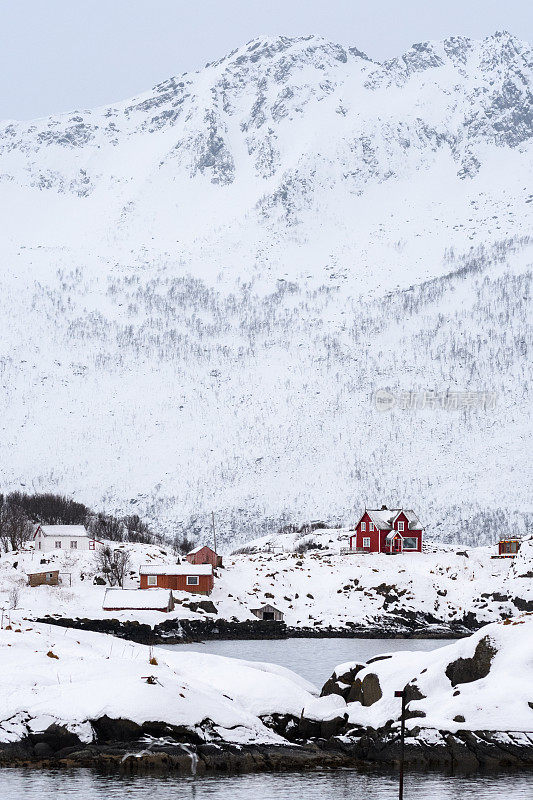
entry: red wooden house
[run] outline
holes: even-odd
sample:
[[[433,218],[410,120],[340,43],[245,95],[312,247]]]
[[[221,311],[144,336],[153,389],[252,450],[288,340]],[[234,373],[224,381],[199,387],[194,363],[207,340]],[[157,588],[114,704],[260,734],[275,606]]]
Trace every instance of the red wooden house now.
[[[421,524],[414,512],[409,509],[389,509],[384,506],[380,509],[366,509],[356,526],[354,532],[350,537],[350,551],[364,553],[380,553],[393,554],[405,552],[422,552],[423,529]]]
[[[192,564],[211,564],[214,568],[217,567],[222,566],[222,557],[217,554],[213,549],[208,546],[198,546],[189,552],[186,556],[187,561]]]
[[[140,566],[140,589],[161,588],[207,594],[211,592],[214,586],[213,569],[211,564],[193,565],[186,563],[176,565],[168,565],[156,564]]]

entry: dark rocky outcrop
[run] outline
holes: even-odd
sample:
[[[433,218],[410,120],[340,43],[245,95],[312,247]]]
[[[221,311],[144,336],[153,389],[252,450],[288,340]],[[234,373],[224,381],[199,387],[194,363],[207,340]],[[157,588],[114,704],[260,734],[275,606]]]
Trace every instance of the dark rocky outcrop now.
[[[477,644],[474,654],[471,658],[460,658],[450,663],[445,670],[446,675],[449,679],[453,686],[464,683],[472,682],[480,679],[486,677],[489,673],[492,661],[497,651],[493,646],[488,636],[484,636]]]
[[[195,614],[199,609],[206,613],[218,615],[218,609],[212,601],[208,600],[201,600],[197,602],[193,602],[183,603],[183,606],[190,609]]]
[[[470,611],[462,620],[439,626],[431,616],[405,610],[400,613],[381,618],[371,627],[352,623],[342,628],[326,626],[290,628],[282,621],[247,620],[240,622],[209,618],[195,620],[171,618],[153,627],[133,620],[123,621],[115,619],[64,618],[56,616],[47,616],[34,621],[61,626],[110,634],[121,638],[148,645],[165,643],[170,644],[216,639],[236,640],[244,639],[315,638],[433,638],[437,639],[465,637],[482,626]],[[202,609],[211,614],[210,600],[194,602],[199,608],[201,603],[209,606]]]
[[[273,715],[263,720],[280,733],[288,732],[291,738],[281,745],[232,745],[218,739],[211,720],[204,720],[202,726],[213,740],[211,744],[205,744],[199,731],[155,721],[139,725],[127,719],[102,718],[91,722],[97,735],[94,743],[86,744],[60,726],[51,726],[41,733],[29,735],[17,743],[0,743],[0,766],[15,765],[49,768],[58,767],[92,767],[106,772],[135,773],[171,772],[188,775],[195,770],[199,775],[344,767],[372,763],[388,768],[397,765],[399,756],[399,728],[391,722],[379,729],[350,724],[346,714],[327,721],[297,720],[290,715]],[[533,735],[518,737],[490,731],[433,731],[430,741],[425,739],[419,727],[406,730],[405,763],[412,768],[478,771],[485,768],[533,767]]]
[[[350,702],[358,702],[365,706],[370,706],[382,698],[382,691],[380,685],[378,676],[374,673],[369,673],[363,677],[362,681],[357,677],[350,692]]]
[[[365,665],[361,664],[356,664],[347,672],[340,676],[336,676],[335,673],[328,679],[322,688],[320,696],[322,697],[334,694],[341,696],[344,700],[348,701],[357,673],[363,669]]]

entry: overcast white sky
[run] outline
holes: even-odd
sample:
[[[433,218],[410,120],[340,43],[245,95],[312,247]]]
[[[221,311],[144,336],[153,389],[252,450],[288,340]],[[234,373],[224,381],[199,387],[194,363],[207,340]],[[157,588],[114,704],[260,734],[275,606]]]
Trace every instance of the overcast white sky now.
[[[257,36],[318,34],[343,44],[354,45],[378,61],[401,53],[413,43],[457,34],[479,38],[504,29],[533,43],[533,0],[327,0],[0,0],[0,119],[36,117],[62,111],[89,108],[128,98],[171,76],[186,71],[193,71]]]

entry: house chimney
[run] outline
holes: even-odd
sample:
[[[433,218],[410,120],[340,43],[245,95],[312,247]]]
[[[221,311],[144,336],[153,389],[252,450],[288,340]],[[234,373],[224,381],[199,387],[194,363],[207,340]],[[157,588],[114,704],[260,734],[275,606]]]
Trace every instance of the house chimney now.
[[[381,510],[388,510],[388,509],[386,505],[382,505]]]

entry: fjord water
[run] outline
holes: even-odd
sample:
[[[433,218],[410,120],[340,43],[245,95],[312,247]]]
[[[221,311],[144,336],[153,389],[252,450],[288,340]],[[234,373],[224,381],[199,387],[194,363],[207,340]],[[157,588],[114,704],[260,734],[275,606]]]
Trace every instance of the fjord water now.
[[[377,655],[399,651],[427,651],[450,644],[456,640],[440,639],[399,639],[295,638],[290,639],[254,640],[214,640],[201,643],[172,645],[164,646],[178,651],[183,650],[195,651],[248,660],[278,664],[294,671],[320,688],[330,676],[337,665],[352,661],[358,661],[362,663]]]
[[[141,800],[155,796],[160,800],[208,800],[248,800],[253,797],[263,800],[327,800],[334,798],[341,800],[388,800],[397,797],[398,778],[396,774],[387,772],[346,770],[279,774],[261,774],[207,778],[197,778],[144,776],[124,777],[102,775],[86,770],[43,771],[16,769],[4,769],[0,774],[0,800],[34,800],[53,795],[61,799],[72,798],[79,800],[112,800],[116,799]],[[462,800],[471,793],[481,800],[530,800],[533,795],[533,774],[515,772],[467,776],[449,776],[438,774],[406,774],[405,800],[416,797],[425,800]]]

